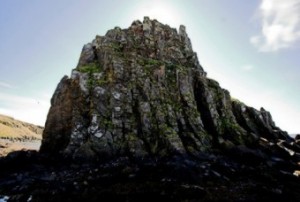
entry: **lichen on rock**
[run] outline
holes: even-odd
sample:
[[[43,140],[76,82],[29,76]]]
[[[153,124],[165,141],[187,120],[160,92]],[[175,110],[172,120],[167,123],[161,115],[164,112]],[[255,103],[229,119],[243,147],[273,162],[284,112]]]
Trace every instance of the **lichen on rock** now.
[[[180,26],[179,31],[150,18],[145,17],[143,22],[134,21],[128,29],[122,29],[118,27],[108,31],[105,36],[98,36],[90,43],[84,46],[77,66],[72,72],[71,79],[65,76],[58,85],[53,96],[43,136],[41,151],[51,153],[62,153],[68,156],[81,158],[101,160],[109,158],[124,156],[135,158],[152,157],[161,157],[177,155],[187,155],[196,156],[202,152],[206,152],[216,148],[227,148],[226,145],[256,145],[261,137],[272,140],[279,138],[289,141],[289,137],[286,132],[280,130],[273,122],[270,113],[263,109],[259,111],[231,99],[229,92],[221,88],[218,82],[206,77],[206,73],[200,64],[197,55],[192,49],[192,45],[184,26]]]

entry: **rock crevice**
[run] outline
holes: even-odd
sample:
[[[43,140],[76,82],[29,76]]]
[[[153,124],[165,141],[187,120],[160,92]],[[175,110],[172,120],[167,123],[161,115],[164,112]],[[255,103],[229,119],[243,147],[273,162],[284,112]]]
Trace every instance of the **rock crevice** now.
[[[76,158],[95,159],[100,160],[123,156],[129,156],[135,158],[142,158],[150,156],[161,157],[176,155],[195,155],[218,148],[227,148],[233,145],[240,145],[251,146],[259,144],[260,137],[272,141],[279,139],[288,142],[292,140],[287,133],[276,127],[269,112],[263,109],[259,111],[231,98],[228,91],[221,88],[218,82],[206,77],[206,73],[198,61],[197,55],[192,49],[192,45],[184,26],[180,26],[179,31],[157,21],[145,17],[144,22],[134,21],[128,29],[122,29],[118,27],[108,31],[105,36],[98,36],[90,43],[84,46],[77,66],[72,72],[71,77],[64,77],[58,85],[53,96],[43,136],[41,151],[51,153],[61,153]]]

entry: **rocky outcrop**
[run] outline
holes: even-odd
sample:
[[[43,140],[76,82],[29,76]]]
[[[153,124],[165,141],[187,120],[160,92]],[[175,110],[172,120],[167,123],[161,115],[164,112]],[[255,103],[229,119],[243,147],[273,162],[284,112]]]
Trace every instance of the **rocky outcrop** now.
[[[91,43],[84,45],[77,67],[73,70],[70,79],[66,76],[60,81],[51,101],[51,106],[43,135],[41,151],[47,153],[60,153],[77,158],[103,160],[123,156],[133,158],[156,157],[163,157],[180,155],[197,156],[202,153],[217,149],[229,150],[236,147],[241,148],[266,148],[260,146],[262,139],[275,144],[280,140],[290,144],[293,140],[287,133],[276,127],[269,112],[263,109],[259,111],[231,98],[228,91],[221,88],[217,81],[207,78],[206,73],[200,65],[184,26],[180,26],[179,31],[157,21],[145,17],[143,22],[134,21],[128,29],[122,29],[118,27],[108,31],[105,36],[97,36]]]
[[[178,31],[146,17],[143,22],[136,21],[127,29],[116,28],[107,32],[106,36],[98,36],[91,43],[84,46],[78,65],[73,71],[70,78],[66,76],[62,78],[52,98],[42,141],[41,152],[31,151],[20,151],[9,153],[6,157],[0,158],[0,201],[171,201],[300,201],[300,163],[300,134],[294,139],[275,125],[269,112],[264,109],[257,110],[231,98],[228,91],[221,88],[217,82],[207,77],[194,52],[183,25]]]

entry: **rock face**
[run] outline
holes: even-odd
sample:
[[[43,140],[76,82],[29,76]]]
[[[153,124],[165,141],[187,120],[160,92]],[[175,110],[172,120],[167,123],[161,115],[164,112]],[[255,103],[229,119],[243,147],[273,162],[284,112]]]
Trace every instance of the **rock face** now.
[[[291,145],[292,140],[287,133],[276,127],[269,112],[263,109],[259,111],[231,98],[228,91],[220,87],[217,81],[207,78],[206,73],[200,65],[184,26],[180,26],[179,31],[157,21],[145,17],[143,22],[134,21],[128,29],[121,29],[117,27],[107,32],[105,36],[97,36],[91,43],[84,45],[77,67],[73,70],[70,79],[66,75],[59,83],[51,101],[51,106],[46,123],[42,141],[41,152],[54,153],[60,153],[76,158],[103,160],[123,156],[133,158],[156,157],[164,157],[178,155],[196,156],[203,152],[208,152],[215,149],[250,148],[255,148],[259,145],[276,145],[279,139],[285,143],[278,147],[288,149],[286,145]]]

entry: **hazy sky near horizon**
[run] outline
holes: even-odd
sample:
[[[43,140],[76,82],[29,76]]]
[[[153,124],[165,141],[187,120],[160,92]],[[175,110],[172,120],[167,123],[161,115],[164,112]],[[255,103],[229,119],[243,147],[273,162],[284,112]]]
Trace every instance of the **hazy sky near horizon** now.
[[[104,35],[108,30],[118,26],[126,29],[134,20],[138,19],[142,21],[145,15],[178,29],[180,24],[184,24],[187,28],[187,32],[192,42],[193,48],[209,77],[218,81],[222,87],[230,91],[232,96],[257,109],[262,107],[271,112],[274,120],[278,126],[292,134],[300,133],[300,55],[300,0],[254,0],[250,1],[230,0],[108,0],[27,0],[2,0],[0,6],[0,113],[12,116],[18,119],[37,124],[44,125],[50,104],[50,99],[60,79],[65,75],[70,75],[72,69],[76,67],[83,45],[93,40],[96,35]]]

